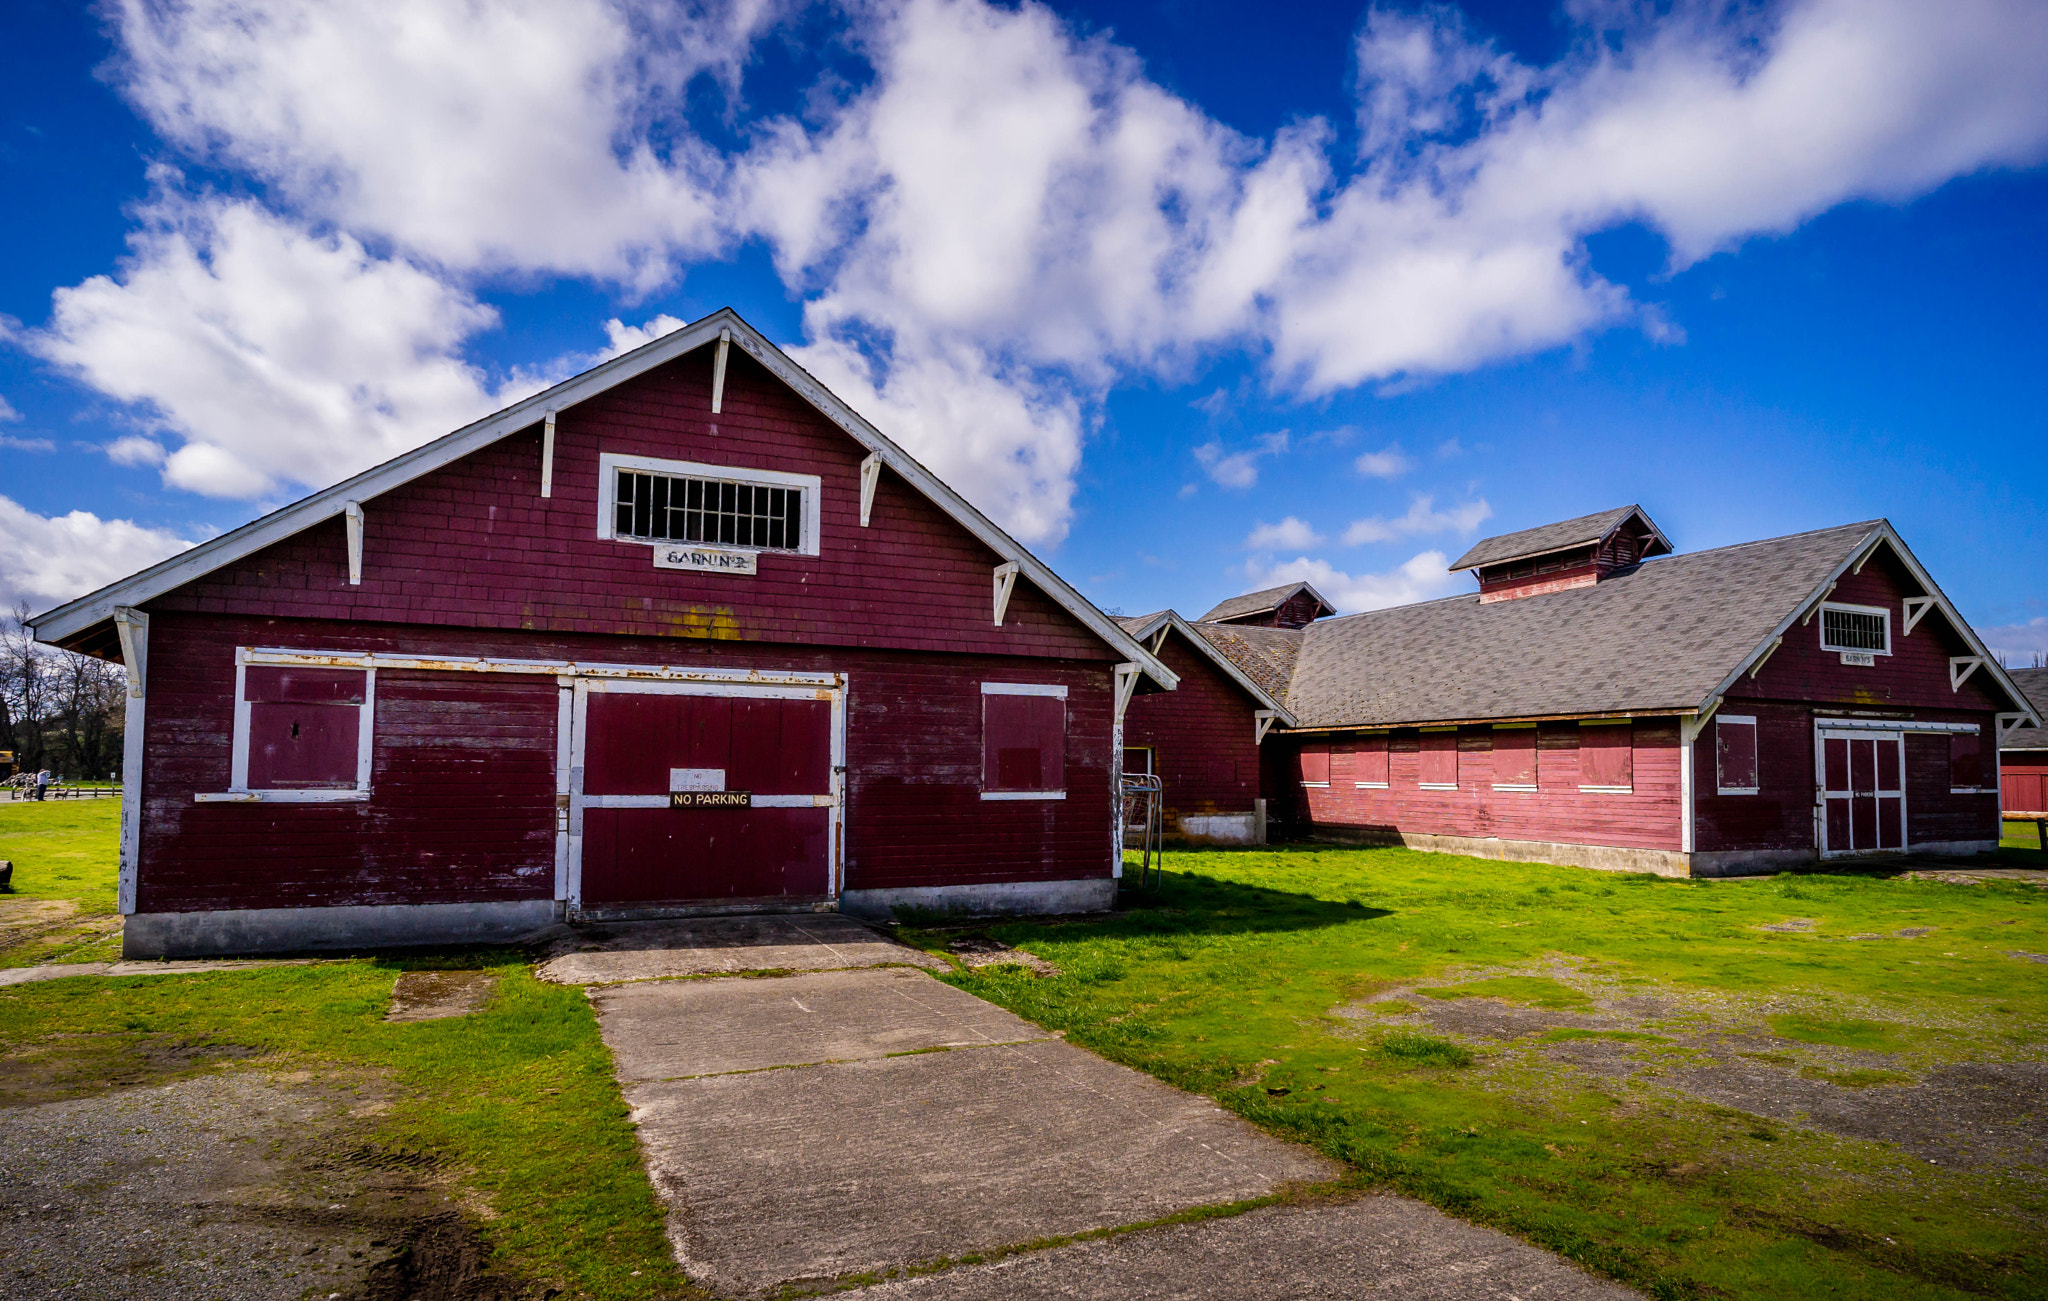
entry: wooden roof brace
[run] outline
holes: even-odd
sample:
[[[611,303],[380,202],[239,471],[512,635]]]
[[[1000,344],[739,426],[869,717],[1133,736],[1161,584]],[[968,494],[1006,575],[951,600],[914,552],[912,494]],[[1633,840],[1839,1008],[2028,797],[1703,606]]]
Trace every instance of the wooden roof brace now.
[[[861,528],[869,527],[873,502],[882,466],[882,458],[878,451],[864,458],[860,464],[860,504],[859,519]]]
[[[1019,562],[1012,561],[993,567],[993,625],[1001,628],[1020,568]]]
[[[1999,747],[2003,748],[2004,742],[2016,731],[2032,722],[2038,725],[2038,720],[2030,720],[2029,715],[2021,712],[2002,712],[1995,716],[1996,731]]]
[[[1783,638],[1780,634],[1772,640],[1769,647],[1756,661],[1749,674],[1750,679],[1754,680],[1776,650],[1782,645]]]
[[[1115,671],[1115,722],[1120,725],[1123,721],[1128,703],[1133,695],[1143,667],[1134,661],[1117,664]]]
[[[1807,609],[1800,621],[1802,627],[1808,624],[1813,616],[1833,593],[1837,585],[1837,581],[1830,581],[1823,592]]]
[[[1170,620],[1161,625],[1155,634],[1151,642],[1150,649],[1155,656],[1159,655],[1172,628],[1172,624]]]
[[[128,685],[128,695],[135,700],[145,698],[148,614],[131,607],[117,606],[112,613],[119,638]]]
[[[365,514],[360,502],[348,501],[343,508],[346,525],[348,572],[350,585],[361,585],[363,537]]]
[[[556,434],[557,412],[551,409],[544,415],[539,495],[543,498],[550,498],[552,494],[552,472]]]
[[[1255,744],[1261,744],[1276,720],[1276,711],[1270,710],[1258,710],[1254,712],[1255,724]]]
[[[720,414],[722,409],[722,399],[726,376],[731,337],[730,328],[723,328],[716,346],[713,371],[713,383],[710,409],[712,414]]]
[[[1910,635],[1916,625],[1935,604],[1935,597],[1929,596],[1909,597],[1903,599],[1904,616],[1902,627],[1902,635]]]
[[[1985,660],[1978,656],[1956,656],[1949,659],[1952,690],[1959,692],[1960,688],[1976,670],[1984,665]]]

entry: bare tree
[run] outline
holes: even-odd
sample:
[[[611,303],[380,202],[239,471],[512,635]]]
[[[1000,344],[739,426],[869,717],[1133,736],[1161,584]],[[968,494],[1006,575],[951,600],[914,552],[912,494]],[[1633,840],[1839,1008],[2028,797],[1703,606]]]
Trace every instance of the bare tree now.
[[[48,731],[55,705],[49,650],[37,643],[25,622],[32,611],[25,601],[17,605],[0,626],[0,695],[5,697],[11,736],[18,763],[24,771],[34,771],[47,763]]]
[[[120,666],[38,643],[26,623],[31,608],[22,602],[0,622],[0,739],[0,749],[13,749],[20,770],[30,772],[50,766],[75,779],[107,777],[119,764],[126,678]]]
[[[76,778],[109,777],[118,766],[126,690],[125,673],[121,666],[90,657],[66,652],[57,659],[55,675],[65,728],[62,733],[62,749],[68,771]]]

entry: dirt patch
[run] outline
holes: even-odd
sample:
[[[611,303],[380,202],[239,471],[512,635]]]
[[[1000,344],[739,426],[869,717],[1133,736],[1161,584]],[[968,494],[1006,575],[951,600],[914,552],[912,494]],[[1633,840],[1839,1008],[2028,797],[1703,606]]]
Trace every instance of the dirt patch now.
[[[2022,951],[2006,951],[2006,956],[2033,963],[2048,964],[2048,955],[2034,953]]]
[[[384,1107],[384,1089],[371,1077],[283,1075],[245,1069],[13,1108],[0,1128],[0,1273],[7,1297],[118,1297],[144,1301],[201,1296],[235,1299],[341,1295],[355,1301],[395,1301],[400,1297],[458,1301],[504,1301],[533,1292],[488,1269],[488,1253],[474,1226],[450,1209],[451,1182],[430,1154],[380,1149],[369,1140],[370,1118]]]
[[[384,1019],[389,1022],[412,1022],[466,1016],[483,1009],[496,983],[496,976],[489,972],[470,970],[466,971],[415,971],[402,973],[396,981],[391,1005]]]
[[[31,1106],[66,1099],[167,1082],[211,1070],[223,1063],[243,1061],[259,1055],[257,1050],[242,1045],[141,1034],[67,1035],[12,1049],[0,1057],[0,1108]]]
[[[1775,923],[1757,925],[1755,929],[1768,932],[1785,933],[1809,932],[1815,930],[1818,924],[1817,919],[1803,918],[1794,918]]]
[[[0,899],[0,949],[18,942],[23,932],[37,931],[62,922],[76,912],[77,904],[70,900],[58,900]]]
[[[971,969],[1009,965],[1022,966],[1043,977],[1057,976],[1059,972],[1055,965],[1030,953],[1012,948],[985,934],[971,934],[948,940],[947,949]]]

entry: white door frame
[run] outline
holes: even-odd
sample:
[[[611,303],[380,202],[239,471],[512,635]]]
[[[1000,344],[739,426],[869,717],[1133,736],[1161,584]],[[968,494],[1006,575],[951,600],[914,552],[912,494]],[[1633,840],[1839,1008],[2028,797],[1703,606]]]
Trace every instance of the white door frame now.
[[[1815,722],[1815,771],[1817,795],[1816,845],[1822,859],[1878,853],[1906,853],[1909,843],[1904,736],[1905,729],[1833,726],[1823,722]],[[1899,810],[1899,846],[1895,849],[1856,846],[1853,842],[1854,830],[1853,749],[1847,766],[1853,788],[1845,791],[1830,791],[1827,786],[1825,748],[1828,739],[1849,741],[1864,740],[1897,746],[1899,789],[1896,795],[1871,793],[1876,800],[1896,798]],[[1830,798],[1850,799],[1851,846],[1838,848],[1829,846],[1827,838],[1827,804]]]
[[[592,693],[719,696],[762,699],[817,699],[831,702],[829,794],[821,795],[754,796],[757,807],[824,807],[828,809],[828,891],[835,900],[844,888],[845,703],[848,685],[847,675],[735,669],[729,675],[707,670],[687,681],[635,677],[617,678],[578,677],[562,680],[562,712],[567,721],[559,761],[564,817],[557,844],[559,888],[572,921],[582,915],[583,814],[586,807],[668,807],[668,796],[585,796],[584,789],[588,701]]]

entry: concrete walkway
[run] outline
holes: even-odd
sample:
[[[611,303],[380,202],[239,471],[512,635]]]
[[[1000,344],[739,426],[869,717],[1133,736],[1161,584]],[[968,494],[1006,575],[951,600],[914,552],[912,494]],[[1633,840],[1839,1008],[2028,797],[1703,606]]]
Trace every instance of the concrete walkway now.
[[[542,969],[565,983],[587,983],[667,1219],[676,1256],[695,1281],[729,1296],[877,1276],[889,1279],[863,1291],[907,1298],[1423,1297],[1624,1298],[1635,1294],[1591,1278],[1525,1243],[1451,1220],[1413,1201],[1386,1197],[1265,1210],[1187,1225],[1148,1229],[905,1278],[910,1269],[1097,1230],[1153,1222],[1189,1208],[1224,1205],[1335,1177],[1340,1168],[1311,1151],[1270,1137],[1206,1100],[1099,1058],[905,963],[932,962],[845,918],[804,917],[612,926],[598,940],[568,941]],[[746,971],[752,963],[791,974],[768,979],[660,978]],[[653,926],[665,927],[677,948],[656,948]]]
[[[114,977],[189,974],[285,965],[304,965],[316,959],[224,959],[219,960],[165,961],[147,960],[104,962],[58,963],[27,967],[0,969],[0,987],[80,976],[101,976]]]

